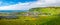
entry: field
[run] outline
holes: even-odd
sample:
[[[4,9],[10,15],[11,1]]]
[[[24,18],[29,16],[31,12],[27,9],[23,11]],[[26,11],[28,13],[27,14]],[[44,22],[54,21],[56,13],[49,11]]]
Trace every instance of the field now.
[[[29,12],[18,13],[18,15],[21,15],[17,17],[20,17],[17,19],[2,19],[4,18],[0,19],[0,25],[60,25],[60,7],[47,7],[39,8],[41,7],[37,8],[33,8],[29,10]],[[28,15],[27,16],[27,14],[28,14]]]

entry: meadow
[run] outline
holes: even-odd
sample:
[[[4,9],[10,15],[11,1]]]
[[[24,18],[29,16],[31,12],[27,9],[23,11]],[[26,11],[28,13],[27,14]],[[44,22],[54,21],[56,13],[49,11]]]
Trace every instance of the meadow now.
[[[21,16],[18,16],[18,19],[2,19],[4,18],[0,19],[0,25],[60,25],[60,7],[37,7],[39,8],[35,8],[29,9],[29,12],[23,12],[16,14]]]

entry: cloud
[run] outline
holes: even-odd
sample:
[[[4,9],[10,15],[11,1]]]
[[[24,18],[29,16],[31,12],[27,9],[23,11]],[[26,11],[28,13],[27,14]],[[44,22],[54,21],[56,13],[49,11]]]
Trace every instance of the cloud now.
[[[49,3],[53,4],[51,3],[56,3],[56,0],[45,0],[45,2],[51,4]]]
[[[2,6],[1,5],[0,10],[24,10],[25,7],[26,9],[26,6],[29,6],[27,5],[31,3],[20,3],[16,4],[7,6]]]
[[[58,1],[54,0],[44,0],[46,1],[42,0],[39,0],[34,2],[30,2],[22,3],[20,2],[17,4],[6,6],[2,6],[1,5],[0,10],[29,10],[30,8],[41,7],[52,6],[57,6],[59,4],[59,0]],[[57,3],[57,4],[56,5],[56,3]]]

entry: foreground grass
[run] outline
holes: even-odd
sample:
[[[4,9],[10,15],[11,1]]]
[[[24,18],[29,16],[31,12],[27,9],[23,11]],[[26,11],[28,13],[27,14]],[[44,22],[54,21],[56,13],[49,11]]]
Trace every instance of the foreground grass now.
[[[0,25],[60,25],[59,22],[60,24],[60,17],[56,16],[45,16],[47,17],[43,16],[41,17],[36,18],[28,17],[24,17],[26,18],[21,17],[20,19],[1,19],[0,21]]]

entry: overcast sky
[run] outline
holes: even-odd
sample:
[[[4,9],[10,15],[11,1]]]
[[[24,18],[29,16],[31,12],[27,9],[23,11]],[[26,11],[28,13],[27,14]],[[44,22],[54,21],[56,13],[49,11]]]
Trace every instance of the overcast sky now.
[[[40,7],[53,6],[60,6],[60,0],[0,0],[0,10],[27,10],[31,8]]]

